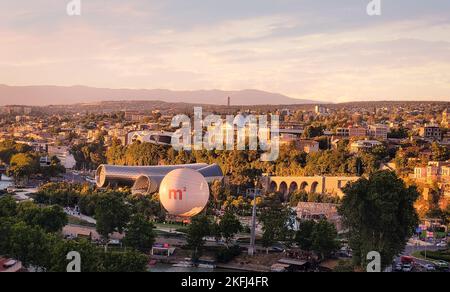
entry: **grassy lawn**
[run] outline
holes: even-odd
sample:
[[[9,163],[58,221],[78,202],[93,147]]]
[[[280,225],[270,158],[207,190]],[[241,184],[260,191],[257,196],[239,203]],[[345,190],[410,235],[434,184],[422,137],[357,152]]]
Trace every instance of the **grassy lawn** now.
[[[413,254],[412,252],[412,256],[419,259],[426,260],[431,260],[428,258],[425,259],[425,257],[421,255],[421,251],[415,251]]]
[[[96,226],[95,224],[91,223],[88,222],[73,216],[68,215],[68,223],[70,224],[82,226],[88,227],[92,227],[95,228]]]
[[[440,260],[448,262],[450,259],[450,250],[446,249],[448,250],[436,251],[427,251],[426,255],[428,256],[425,259],[425,252],[423,251],[417,251],[412,254],[415,257],[421,259],[430,261],[435,262]]]
[[[171,229],[174,231],[183,232],[185,233],[187,231],[188,227],[180,224],[171,224],[155,223],[157,224],[153,224],[158,228]]]
[[[179,238],[181,239],[185,237],[184,235],[172,233],[167,232],[159,230],[155,230],[156,235],[157,237],[172,238]]]

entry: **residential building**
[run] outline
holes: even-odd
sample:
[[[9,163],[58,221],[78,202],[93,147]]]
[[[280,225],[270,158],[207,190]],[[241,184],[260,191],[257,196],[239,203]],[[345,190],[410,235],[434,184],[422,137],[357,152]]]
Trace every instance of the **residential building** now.
[[[5,106],[3,107],[2,108],[2,112],[6,114],[15,114],[20,115],[25,114],[23,115],[28,115],[33,112],[31,107],[21,106]]]
[[[47,156],[42,156],[44,157],[40,157],[40,167],[47,167],[51,165],[51,159]]]
[[[450,131],[448,132],[447,133],[443,135],[441,143],[444,145],[450,145]]]
[[[292,145],[297,149],[301,151],[303,151],[307,153],[314,153],[319,151],[319,142],[312,140],[301,139],[301,138],[295,136],[295,135],[284,134],[280,136],[280,145]]]
[[[420,128],[419,131],[419,135],[424,138],[428,139],[437,140],[441,140],[442,136],[442,133],[440,127],[436,124],[426,124],[426,125]]]
[[[343,137],[348,137],[350,136],[350,132],[349,128],[337,128],[336,131],[336,136]]]
[[[388,126],[384,125],[370,125],[369,128],[369,135],[374,138],[377,139],[386,140],[388,135],[389,130]]]
[[[50,158],[54,156],[55,156],[60,160],[61,164],[62,165],[67,169],[73,169],[76,165],[76,161],[74,157],[70,152],[68,147],[60,146],[48,146],[48,154]]]
[[[383,144],[379,141],[375,140],[360,140],[355,142],[350,145],[350,150],[352,153],[356,153],[362,150],[368,150],[374,147],[382,145]]]
[[[312,140],[304,140],[300,139],[294,142],[297,148],[309,154],[310,153],[314,153],[319,151],[319,142]]]
[[[323,106],[319,105],[316,105],[315,108],[315,112],[318,116],[319,115],[327,114],[327,108]]]
[[[429,162],[427,166],[423,167],[417,167],[414,169],[414,173],[413,177],[414,179],[432,182],[438,181],[443,182],[450,182],[450,162],[440,162],[432,161],[434,162]]]
[[[149,143],[161,145],[171,145],[171,142],[173,133],[169,132],[159,131],[161,132],[151,131],[134,131],[127,134],[127,144],[132,144],[137,141],[141,142],[142,143]]]
[[[358,126],[354,127],[349,127],[349,137],[366,137],[367,135],[367,129],[363,127],[359,127]]]

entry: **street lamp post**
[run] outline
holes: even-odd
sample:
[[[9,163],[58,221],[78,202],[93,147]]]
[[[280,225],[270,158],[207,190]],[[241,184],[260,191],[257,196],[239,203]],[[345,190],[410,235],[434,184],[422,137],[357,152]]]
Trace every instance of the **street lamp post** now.
[[[255,248],[256,234],[256,209],[257,205],[256,204],[256,200],[257,196],[261,194],[261,189],[257,189],[258,182],[256,178],[254,184],[255,185],[255,189],[248,189],[247,191],[247,195],[253,194],[253,201],[252,218],[251,237],[250,242],[250,246],[248,250],[248,254],[252,257],[255,253],[256,247]]]

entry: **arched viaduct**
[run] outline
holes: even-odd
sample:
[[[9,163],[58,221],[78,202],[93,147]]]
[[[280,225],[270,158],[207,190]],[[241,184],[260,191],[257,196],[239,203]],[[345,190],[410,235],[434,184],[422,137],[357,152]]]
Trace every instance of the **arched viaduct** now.
[[[318,176],[296,177],[282,177],[270,176],[266,177],[265,186],[265,190],[268,192],[279,192],[284,195],[285,199],[288,199],[290,194],[296,191],[304,191],[308,193],[318,193],[334,195],[342,198],[344,194],[342,190],[349,182],[357,181],[360,177],[336,177]]]

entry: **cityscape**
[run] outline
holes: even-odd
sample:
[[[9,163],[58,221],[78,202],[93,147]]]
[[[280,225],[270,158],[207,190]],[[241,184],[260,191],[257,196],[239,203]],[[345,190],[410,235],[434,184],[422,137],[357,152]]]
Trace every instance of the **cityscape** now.
[[[366,5],[353,10],[354,3],[346,5],[348,13],[361,13],[360,28],[348,28],[354,24],[336,20],[336,31],[323,31],[329,42],[323,46],[341,46],[345,51],[348,38],[356,43],[347,48],[359,52],[353,61],[346,57],[318,70],[332,53],[317,43],[323,36],[307,30],[325,29],[309,18],[311,25],[281,21],[280,15],[295,16],[297,5],[290,2],[279,6],[264,0],[264,7],[250,13],[246,5],[219,4],[225,11],[218,13],[215,7],[185,4],[187,11],[180,23],[173,19],[179,14],[167,10],[179,0],[168,1],[151,12],[172,21],[171,29],[154,20],[148,33],[160,25],[162,30],[149,39],[143,27],[148,15],[138,10],[148,5],[138,0],[112,7],[99,17],[96,4],[68,0],[68,14],[55,21],[59,28],[69,23],[88,33],[83,41],[93,38],[100,43],[109,37],[110,51],[96,43],[75,58],[83,64],[70,66],[72,60],[57,49],[67,48],[59,30],[39,24],[39,28],[24,28],[30,7],[12,5],[22,17],[19,26],[11,17],[0,21],[0,272],[267,273],[267,277],[245,278],[245,287],[269,287],[271,273],[299,273],[300,272],[444,273],[450,271],[450,12],[432,1],[423,12],[421,4],[412,4],[412,14],[420,18],[424,12],[423,26],[430,25],[430,35],[404,24],[403,29],[410,32],[411,41],[395,36],[397,43],[389,41],[400,21],[407,21],[387,4],[381,14],[366,15]],[[26,53],[23,45],[37,41],[27,34],[34,29],[47,30],[59,38]],[[392,64],[392,56],[376,65],[363,62],[359,56],[388,50],[398,60]],[[110,20],[125,21],[122,17],[128,13],[136,18],[130,23],[116,28],[116,35],[98,34]],[[219,283],[190,277],[177,284],[179,287],[213,287]],[[379,71],[366,75],[374,82],[389,80],[389,84],[371,87],[357,74],[376,67]],[[434,30],[436,23],[424,23],[431,14],[442,17],[444,36]],[[379,30],[378,40],[365,48],[369,39],[361,38],[361,32]],[[309,61],[299,70],[293,68],[304,49]],[[186,38],[186,51],[174,49],[179,37]],[[54,12],[54,4],[45,3],[37,13]],[[197,20],[197,12],[225,20]],[[273,37],[279,39],[281,46],[292,44],[292,50],[269,44]],[[223,40],[213,46],[208,42],[217,38],[211,32],[223,33]],[[245,11],[251,15],[251,21],[241,12],[237,20],[226,13]],[[162,59],[154,58],[139,49],[147,48]],[[193,66],[189,56],[205,58]],[[246,70],[264,69],[274,76]],[[367,23],[378,16],[383,25]],[[272,61],[280,57],[279,68],[271,67]],[[131,41],[116,47],[118,39]],[[237,43],[242,44],[242,51],[237,52]],[[233,72],[243,62],[241,72]],[[410,45],[411,56],[403,46]],[[277,17],[267,15],[275,9]],[[325,8],[322,16],[331,17]],[[217,51],[222,44],[225,51]],[[442,47],[433,47],[439,41]]]

